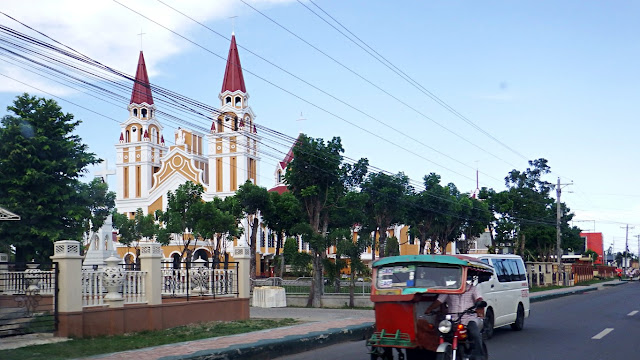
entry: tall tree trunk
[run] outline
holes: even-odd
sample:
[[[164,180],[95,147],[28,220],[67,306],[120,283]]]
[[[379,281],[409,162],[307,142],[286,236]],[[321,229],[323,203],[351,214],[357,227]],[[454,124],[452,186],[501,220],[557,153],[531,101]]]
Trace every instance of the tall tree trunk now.
[[[355,298],[355,276],[356,276],[354,267],[350,265],[351,269],[350,279],[349,294],[349,307],[353,308],[355,305],[354,296]]]
[[[282,242],[283,234],[279,232],[275,235],[277,236],[276,249],[276,258],[279,258],[279,262],[280,264],[279,268],[278,277],[282,278],[284,273],[285,265],[285,260],[283,251],[281,254],[280,250],[282,247]]]
[[[382,258],[386,256],[386,246],[387,234],[385,229],[380,228],[380,232],[379,245],[380,249],[379,250],[379,258]]]
[[[250,241],[250,251],[251,255],[250,264],[250,279],[254,280],[256,277],[256,242],[258,226],[258,218],[256,215],[252,215],[252,219],[247,220],[252,222],[251,228]],[[251,287],[253,287],[253,282],[251,282]]]
[[[525,234],[522,234],[521,237],[520,249],[519,251],[521,256],[524,258],[525,248],[525,243],[526,237],[525,239]]]

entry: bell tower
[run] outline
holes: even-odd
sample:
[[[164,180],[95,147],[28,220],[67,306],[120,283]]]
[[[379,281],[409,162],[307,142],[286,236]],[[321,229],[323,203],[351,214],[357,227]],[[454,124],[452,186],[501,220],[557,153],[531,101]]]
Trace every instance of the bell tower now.
[[[207,136],[209,169],[209,187],[206,195],[209,199],[214,196],[223,197],[234,194],[237,189],[248,180],[258,185],[259,161],[258,145],[260,138],[257,134],[255,120],[256,116],[249,105],[249,95],[246,90],[234,33],[232,34],[229,52],[221,91],[218,96],[221,102],[220,107],[220,112],[214,113],[210,132]]]
[[[146,209],[146,204],[149,192],[153,185],[153,174],[159,170],[161,165],[160,159],[168,150],[165,144],[162,132],[163,127],[156,119],[155,108],[142,50],[139,57],[131,99],[128,107],[129,115],[128,119],[120,125],[121,131],[119,142],[116,146],[117,156],[116,169],[117,183],[118,181],[117,196],[118,210],[124,212],[133,212],[139,207]]]

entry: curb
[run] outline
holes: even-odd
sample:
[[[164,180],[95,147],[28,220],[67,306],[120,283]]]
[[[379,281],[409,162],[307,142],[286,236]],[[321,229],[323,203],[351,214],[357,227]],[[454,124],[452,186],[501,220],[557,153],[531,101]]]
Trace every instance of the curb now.
[[[355,325],[342,328],[336,328],[300,335],[292,335],[284,338],[263,340],[250,344],[235,345],[223,349],[207,350],[199,351],[191,354],[165,357],[158,358],[164,360],[233,360],[237,359],[250,360],[264,360],[299,353],[348,341],[357,341],[367,339],[373,332],[374,322],[369,322],[359,325]]]
[[[592,286],[584,288],[556,293],[539,295],[530,297],[530,303],[533,303],[547,300],[555,298],[584,293],[586,292],[598,290],[598,287]]]

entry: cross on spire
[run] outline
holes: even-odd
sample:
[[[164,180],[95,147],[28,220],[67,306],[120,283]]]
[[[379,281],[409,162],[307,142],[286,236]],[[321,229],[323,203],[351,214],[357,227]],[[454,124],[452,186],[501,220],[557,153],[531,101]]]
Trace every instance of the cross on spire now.
[[[228,18],[231,19],[232,23],[232,34],[236,33],[235,32],[235,19],[239,16],[235,15],[237,16],[232,16]]]
[[[146,33],[143,32],[141,28],[141,33],[140,33],[136,35],[140,36],[140,40],[141,50],[142,52],[142,36],[146,34]]]

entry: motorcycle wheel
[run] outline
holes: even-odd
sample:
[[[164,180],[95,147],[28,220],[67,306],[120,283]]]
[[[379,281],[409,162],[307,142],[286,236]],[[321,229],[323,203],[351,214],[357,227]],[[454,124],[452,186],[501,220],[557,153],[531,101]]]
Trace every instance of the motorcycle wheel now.
[[[448,351],[442,352],[437,353],[436,358],[436,360],[455,360],[452,356],[451,348],[449,348]]]
[[[370,355],[370,359],[373,360],[393,360],[393,353],[391,348],[388,348],[374,347]]]
[[[489,359],[488,350],[486,345],[487,344],[483,342],[482,351],[483,355],[485,360]]]

